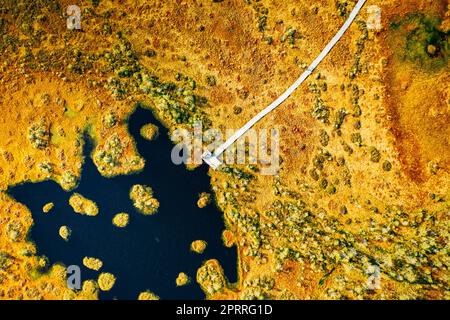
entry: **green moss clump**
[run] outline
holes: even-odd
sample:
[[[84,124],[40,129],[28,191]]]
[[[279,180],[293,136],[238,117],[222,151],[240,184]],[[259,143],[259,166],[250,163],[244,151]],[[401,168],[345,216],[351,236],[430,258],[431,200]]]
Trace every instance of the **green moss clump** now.
[[[330,110],[325,104],[321,98],[317,97],[312,111],[311,112],[312,116],[316,119],[323,123],[327,123],[329,122]]]
[[[387,172],[391,171],[392,170],[392,166],[391,161],[390,163],[387,159],[383,164],[383,170]]]
[[[351,9],[347,0],[336,0],[335,3],[336,8],[338,12],[341,17],[347,17]]]
[[[49,126],[44,120],[40,120],[42,121],[32,124],[28,129],[28,139],[33,146],[34,147],[38,149],[44,149],[48,147],[50,142],[50,131]]]
[[[0,252],[0,271],[4,271],[8,269],[12,264],[12,258],[10,255],[5,252]]]
[[[98,7],[100,3],[101,0],[91,0],[91,2],[94,7]]]
[[[448,40],[449,32],[439,29],[442,22],[440,18],[419,13],[409,14],[405,19],[398,21],[391,22],[391,30],[405,34],[405,45],[403,55],[406,60],[417,63],[421,66],[427,69],[438,69],[447,65],[449,52],[449,44]]]
[[[377,163],[379,162],[381,158],[381,154],[376,147],[371,147],[369,151],[370,153],[370,160],[373,162]]]

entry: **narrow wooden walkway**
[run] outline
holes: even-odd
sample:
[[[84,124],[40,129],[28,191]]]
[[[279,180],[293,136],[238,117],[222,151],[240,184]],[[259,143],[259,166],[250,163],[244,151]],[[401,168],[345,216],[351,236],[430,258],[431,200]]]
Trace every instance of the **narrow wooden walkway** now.
[[[221,145],[212,153],[210,151],[206,151],[202,156],[203,161],[215,170],[222,164],[219,158],[222,154],[252,127],[263,118],[279,106],[303,83],[326,57],[352,24],[367,0],[359,0],[355,7],[344,24],[315,60],[311,64],[303,74],[297,79],[293,85],[286,90],[283,94],[267,107],[250,120],[241,128],[237,131],[226,141]]]

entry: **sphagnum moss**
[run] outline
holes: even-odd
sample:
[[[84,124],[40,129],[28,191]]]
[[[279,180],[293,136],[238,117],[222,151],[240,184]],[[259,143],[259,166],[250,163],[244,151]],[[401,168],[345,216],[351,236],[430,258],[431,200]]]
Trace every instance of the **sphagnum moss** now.
[[[205,192],[201,193],[197,202],[197,205],[199,208],[203,208],[207,206],[211,201],[211,195],[208,193]]]
[[[152,292],[147,290],[148,291],[141,292],[138,297],[138,300],[158,300],[160,299],[159,296],[158,296]]]
[[[178,287],[187,285],[188,284],[190,280],[187,274],[183,272],[180,272],[176,279],[176,284]]]
[[[103,291],[107,291],[111,290],[114,285],[116,281],[116,277],[113,274],[109,273],[101,273],[99,276],[97,281],[100,289]]]
[[[448,134],[439,128],[447,128],[442,116],[420,117],[419,128],[426,131],[426,139],[414,137],[414,122],[402,129],[396,118],[415,119],[414,115],[401,110],[401,106],[415,111],[422,101],[420,92],[427,92],[425,99],[438,106],[447,84],[442,76],[445,56],[441,46],[433,39],[436,30],[448,32],[448,16],[437,1],[402,2],[398,7],[394,0],[385,0],[390,16],[383,15],[383,25],[392,17],[402,20],[422,6],[446,20],[441,25],[433,22],[432,29],[426,30],[426,23],[398,25],[399,33],[392,32],[386,24],[381,32],[369,31],[363,17],[342,41],[342,51],[332,55],[337,63],[323,63],[317,91],[310,97],[296,96],[282,113],[272,120],[274,125],[282,125],[295,145],[283,138],[283,161],[280,179],[284,184],[273,189],[270,180],[256,174],[246,187],[236,180],[244,171],[213,172],[214,186],[229,229],[233,232],[239,255],[241,275],[237,298],[331,298],[335,299],[448,298],[445,271],[448,266],[442,240],[448,233],[445,217],[447,178],[445,168],[431,177],[425,176],[423,185],[397,176],[420,177],[420,173],[409,175],[406,162],[399,159],[393,150],[410,147],[409,141],[392,142],[380,120],[388,117],[402,138],[413,137],[414,145],[426,146],[431,135],[441,140],[430,145],[440,151]],[[351,10],[350,1],[292,8],[293,0],[278,2],[279,10],[275,10],[265,0],[232,3],[237,24],[230,20],[230,27],[239,32],[221,33],[228,46],[202,40],[196,49],[184,48],[184,36],[190,39],[198,29],[199,35],[218,31],[210,26],[222,23],[222,15],[207,15],[218,10],[228,10],[231,2],[223,1],[199,8],[198,24],[184,29],[180,22],[175,33],[167,32],[174,25],[165,21],[193,18],[196,11],[176,16],[176,2],[164,1],[164,17],[150,9],[148,16],[163,21],[151,28],[155,36],[162,35],[170,46],[141,43],[133,9],[114,7],[101,15],[102,4],[95,8],[100,25],[90,24],[98,33],[85,33],[78,50],[48,50],[46,41],[41,40],[50,24],[60,24],[63,7],[56,2],[37,1],[19,17],[13,13],[24,1],[4,1],[4,12],[0,21],[0,51],[6,63],[0,67],[5,87],[4,121],[0,129],[6,138],[1,146],[1,183],[4,188],[29,179],[55,178],[66,190],[74,188],[80,175],[74,164],[78,157],[66,152],[66,160],[59,159],[52,141],[47,145],[35,139],[35,146],[28,138],[28,129],[34,121],[27,118],[28,100],[21,97],[33,96],[33,90],[47,91],[55,87],[62,92],[83,92],[84,96],[95,94],[108,105],[117,106],[137,94],[145,94],[153,108],[170,127],[192,125],[195,120],[209,118],[216,127],[243,120],[232,113],[236,103],[248,114],[256,113],[259,103],[254,96],[271,102],[273,92],[283,92],[285,80],[267,83],[273,90],[263,90],[263,78],[255,65],[278,65],[281,76],[311,58],[292,48],[292,36],[305,34],[312,51],[321,51],[322,37],[333,37],[334,27],[318,31],[315,23],[295,24],[296,17],[313,14],[315,18],[325,17],[326,23],[337,26]],[[63,119],[58,116],[66,103],[41,107],[34,102],[33,112],[40,116],[49,111],[46,119],[53,135],[55,123],[64,121],[64,128],[83,127],[86,121],[95,125],[100,145],[115,130],[123,125],[121,115],[116,125],[105,125],[99,119],[105,112],[104,108],[93,108],[89,105],[64,112]],[[26,283],[20,288],[6,278],[0,287],[7,298],[76,298],[78,294],[65,288],[64,277],[47,278],[54,290],[43,289],[19,271],[35,257],[14,260],[8,271]],[[307,137],[317,137],[322,128],[330,135],[327,147],[332,155],[314,167],[314,180],[325,179],[334,186],[336,176],[347,183],[332,197],[323,192],[317,193],[317,183],[304,174],[304,164],[310,164],[319,146]],[[168,54],[174,40],[186,56],[172,73],[199,74],[198,81],[183,75],[174,86],[158,78],[159,71],[151,72],[145,66]],[[369,162],[368,147],[375,144],[395,165],[395,175],[377,172],[381,178],[371,175],[372,169],[381,167],[383,159],[377,165]],[[8,223],[5,232],[6,246],[22,244],[29,227],[23,216],[18,224],[16,220]],[[366,290],[368,271],[375,262],[381,264],[383,290]],[[70,46],[78,33],[61,30],[49,36],[48,42],[57,46],[64,41]],[[23,157],[13,149],[23,149],[37,155],[37,166],[25,172],[20,164]],[[404,56],[407,37],[410,32],[411,52],[419,52],[425,63]],[[430,152],[425,149],[412,147],[413,165],[420,170],[421,156]],[[364,147],[350,146],[350,134],[357,131],[364,137]],[[204,75],[215,74],[219,80],[215,87],[202,88]],[[283,60],[263,53],[268,42],[271,50],[282,50]],[[313,114],[319,121],[311,122],[300,105],[313,106]],[[101,170],[102,174],[127,172],[127,165],[122,163],[113,170]],[[107,21],[110,12],[127,15],[130,19]],[[242,73],[241,50],[252,53],[244,58],[250,72]],[[403,205],[402,210],[388,210],[390,198]],[[45,83],[45,90],[39,89],[42,71],[53,83]],[[397,69],[393,68],[396,50],[400,51],[402,61]],[[73,141],[69,138],[57,146],[69,151]],[[200,87],[213,105],[197,96],[196,87]],[[137,34],[128,40],[123,32],[116,36],[124,27]],[[203,64],[196,55],[205,50],[210,53]],[[218,94],[223,86],[229,87],[228,100]],[[344,154],[346,162],[335,168],[334,160]],[[104,85],[117,100],[112,101],[102,92]],[[335,217],[341,205],[347,206],[347,214]],[[389,46],[385,40],[391,36],[402,41]],[[97,41],[96,35],[112,37],[111,42]],[[395,114],[383,114],[389,104],[394,106]],[[372,91],[376,91],[382,99],[371,101]],[[419,198],[426,193],[435,194],[432,200]],[[16,87],[25,89],[14,93],[16,97],[7,95]],[[246,2],[256,15],[247,15]],[[71,97],[64,96],[68,106],[73,105]],[[227,57],[236,57],[237,63],[229,63]],[[368,199],[372,193],[378,195],[380,200]],[[5,205],[6,219],[13,216]],[[13,208],[12,213],[23,213],[24,209]],[[98,83],[85,90],[84,83]],[[321,82],[327,76],[328,91]],[[298,148],[298,141],[304,141],[305,148]],[[254,25],[240,33],[241,26]],[[272,289],[272,278],[276,279],[276,290]],[[171,69],[169,65],[161,64],[162,70]],[[431,122],[433,135],[426,128]],[[89,61],[93,53],[99,60]],[[414,113],[427,115],[429,108],[424,111]],[[348,112],[338,114],[340,107]],[[416,241],[420,246],[407,246]],[[87,15],[92,10],[87,3]],[[413,203],[416,197],[421,205]],[[0,205],[8,202],[2,198]],[[416,86],[428,82],[428,86]]]
[[[83,265],[88,268],[92,270],[98,271],[103,266],[103,262],[100,259],[91,257],[84,257],[83,260]]]
[[[48,213],[53,209],[54,205],[54,204],[55,203],[52,202],[48,203],[44,205],[42,210],[44,213]]]
[[[145,125],[140,129],[140,133],[142,137],[149,141],[153,140],[157,138],[159,134],[159,128],[155,125],[150,123]]]
[[[75,212],[81,214],[91,216],[95,216],[97,215],[99,211],[97,206],[95,202],[84,197],[81,194],[75,193],[69,198],[69,203]]]
[[[71,235],[71,229],[69,227],[65,226],[61,226],[59,230],[59,233],[60,237],[66,241],[68,241]]]
[[[156,213],[159,207],[159,201],[153,197],[153,191],[151,187],[137,184],[132,187],[130,191],[130,198],[133,202],[134,207],[138,210],[145,215],[152,215]]]
[[[196,240],[191,243],[191,249],[192,251],[200,254],[203,253],[207,246],[207,242],[203,240]]]
[[[129,214],[125,213],[117,213],[113,218],[112,222],[116,227],[123,228],[127,226],[129,222]]]

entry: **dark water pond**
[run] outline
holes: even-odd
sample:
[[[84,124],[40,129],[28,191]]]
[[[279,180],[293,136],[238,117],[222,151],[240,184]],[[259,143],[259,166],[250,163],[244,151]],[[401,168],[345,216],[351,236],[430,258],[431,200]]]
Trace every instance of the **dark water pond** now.
[[[204,295],[195,279],[196,271],[206,259],[217,258],[225,270],[226,277],[232,282],[237,281],[237,256],[235,248],[226,248],[221,239],[221,234],[224,228],[222,213],[212,204],[201,210],[195,205],[200,192],[210,191],[210,180],[207,174],[208,167],[203,166],[193,171],[186,170],[184,166],[177,166],[172,163],[170,155],[173,145],[168,136],[168,131],[157,122],[151,111],[138,107],[129,120],[129,130],[136,142],[139,153],[146,159],[145,169],[138,174],[117,177],[109,179],[101,176],[89,156],[92,149],[91,141],[85,144],[85,160],[80,184],[75,191],[95,201],[99,208],[99,215],[93,218],[74,213],[68,202],[71,192],[66,192],[54,182],[28,183],[10,189],[9,194],[29,208],[33,215],[34,225],[30,232],[30,238],[37,244],[38,254],[47,256],[51,263],[61,262],[65,265],[80,265],[82,273],[82,280],[97,279],[99,272],[89,270],[82,265],[83,256],[96,257],[104,262],[101,271],[113,273],[117,278],[115,286],[108,292],[100,292],[100,299],[136,299],[139,293],[147,289],[155,293],[163,299],[203,299]],[[155,197],[161,202],[159,210],[154,216],[144,216],[135,210],[129,198],[129,190],[133,184],[147,184],[153,188]],[[140,136],[139,131],[143,125],[150,122],[160,127],[160,136],[154,141],[147,141]],[[116,228],[111,222],[114,215],[120,212],[130,213],[130,224],[125,228]],[[198,239],[204,240],[208,242],[207,250],[201,255],[189,251],[191,242]],[[186,272],[191,278],[191,283],[183,287],[176,287],[175,280],[179,272]],[[73,231],[68,243],[58,236],[58,231],[61,225],[68,225]],[[54,202],[55,206],[49,214],[44,214],[41,209],[46,202]]]

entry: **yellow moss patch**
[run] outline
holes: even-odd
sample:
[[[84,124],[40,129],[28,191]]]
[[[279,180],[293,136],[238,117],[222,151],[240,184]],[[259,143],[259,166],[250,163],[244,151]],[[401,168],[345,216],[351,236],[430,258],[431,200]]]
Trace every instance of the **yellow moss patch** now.
[[[416,11],[435,13],[444,20],[440,30],[449,31],[449,10],[444,1],[404,1],[384,0],[381,32],[366,29],[368,13],[365,9],[340,43],[320,67],[320,73],[291,96],[282,111],[271,114],[267,126],[281,126],[284,131],[280,139],[282,170],[276,179],[256,174],[252,184],[241,184],[242,171],[210,172],[218,201],[230,230],[241,230],[232,237],[224,236],[224,242],[237,244],[240,279],[235,291],[227,290],[216,292],[207,298],[343,299],[449,299],[445,237],[449,233],[446,223],[448,208],[435,204],[443,196],[448,203],[449,177],[449,111],[448,68],[425,74],[416,66],[405,66],[403,56],[396,57],[395,50],[405,48],[395,35],[393,17],[405,18]],[[322,49],[324,39],[332,37],[356,1],[321,2],[293,1],[223,1],[220,5],[191,2],[192,10],[178,10],[178,1],[165,1],[159,6],[145,7],[146,1],[137,0],[135,6],[123,6],[102,2],[95,10],[98,14],[88,27],[94,31],[67,38],[65,28],[51,29],[62,21],[60,14],[44,4],[17,18],[9,7],[23,5],[26,1],[4,1],[2,57],[5,62],[0,68],[2,120],[0,133],[0,189],[23,182],[54,179],[67,190],[76,186],[82,167],[82,133],[89,124],[96,140],[95,163],[102,175],[117,175],[137,169],[145,163],[137,155],[126,125],[127,116],[136,100],[144,99],[172,130],[185,125],[184,118],[196,120],[188,108],[202,101],[197,95],[204,96],[211,106],[203,108],[215,128],[238,128],[277,96]],[[15,258],[0,285],[1,299],[78,299],[84,297],[67,289],[64,277],[42,275],[38,278],[28,277],[29,266],[37,269],[38,258],[33,255],[18,256],[25,248],[33,252],[25,241],[32,219],[27,209],[1,196],[0,204],[0,248]],[[382,290],[367,291],[366,257],[384,262]],[[124,31],[125,40],[118,43],[103,31],[110,10],[128,19],[114,19],[114,31]],[[50,28],[52,35],[27,52],[27,37]],[[187,95],[181,98],[165,84],[178,72],[177,81]],[[128,54],[137,56],[136,67],[143,71],[132,75],[120,70],[130,62]],[[165,44],[150,41],[141,25],[161,20],[151,29],[155,39],[164,38]],[[133,80],[146,73],[160,79],[156,85]],[[205,29],[204,35],[192,50],[192,31],[198,28]],[[370,163],[370,146],[376,147],[382,156],[379,163]],[[412,213],[429,212],[434,224],[423,223]],[[439,59],[443,49],[433,45],[428,50],[429,59]],[[192,90],[183,83],[184,74],[194,75]],[[45,52],[57,53],[58,66],[53,66]],[[266,65],[280,72],[267,79]],[[399,213],[383,210],[395,204],[402,208]],[[408,23],[406,32],[417,34],[416,25]],[[76,46],[76,53],[52,49]],[[139,86],[161,94],[140,94]],[[390,170],[381,171],[384,161],[390,161]],[[347,253],[355,251],[362,257],[355,260]],[[302,53],[297,49],[306,43],[310,49]],[[362,147],[351,140],[362,136]],[[166,59],[171,54],[186,60]],[[244,59],[249,72],[241,72]],[[405,267],[391,267],[391,260]],[[276,287],[270,290],[272,278],[276,280]],[[228,45],[217,42],[215,38],[223,39]],[[311,212],[304,220],[303,212]]]
[[[102,175],[110,177],[123,173],[124,168],[126,172],[136,172],[142,170],[146,162],[136,153],[135,146],[126,129],[122,128],[116,128],[114,132],[106,138],[105,137],[104,143],[98,144],[93,154],[93,160]]]
[[[51,202],[49,203],[48,203],[44,205],[42,210],[43,210],[44,213],[47,213],[53,209],[54,205],[54,204],[55,203]]]
[[[203,240],[196,240],[191,243],[191,250],[195,252],[200,254],[203,253],[206,248],[207,244],[207,242]]]
[[[203,208],[207,206],[211,201],[211,195],[209,193],[203,192],[200,196],[198,202],[197,200],[197,205],[199,208]]]
[[[91,257],[84,257],[83,260],[83,265],[90,269],[97,271],[103,266],[103,262],[99,259]]]
[[[65,291],[63,295],[63,300],[75,300],[76,296],[76,293],[72,291],[68,290],[70,291]]]
[[[222,238],[225,246],[227,247],[231,247],[235,242],[235,237],[233,233],[229,230],[224,230],[222,234]]]
[[[138,297],[138,300],[157,300],[161,299],[155,294],[149,291],[145,291],[145,292],[140,293]]]
[[[145,125],[140,129],[140,133],[142,137],[149,141],[153,140],[157,138],[159,134],[159,130],[157,126],[153,124],[150,123]]]
[[[75,193],[69,198],[69,203],[73,209],[76,213],[84,214],[90,216],[96,216],[98,213],[98,208],[95,202],[86,198],[81,195],[77,193]]]
[[[197,274],[197,281],[207,296],[210,296],[216,293],[224,291],[226,288],[226,282],[222,268],[218,261],[214,259],[212,259],[205,262],[203,266],[198,269]]]
[[[98,282],[99,288],[103,291],[108,291],[114,286],[116,279],[116,278],[113,274],[109,273],[103,273],[99,275]]]
[[[92,280],[87,280],[83,282],[82,289],[82,293],[86,295],[96,295],[98,291],[98,287],[96,282]]]
[[[71,234],[71,231],[69,227],[65,226],[61,226],[59,230],[59,233],[60,237],[66,241],[68,241]]]
[[[114,216],[112,222],[116,227],[123,228],[127,226],[129,222],[129,215],[126,213],[119,213]]]
[[[189,283],[190,280],[187,274],[181,271],[176,279],[176,285],[179,286],[183,286]]]
[[[48,259],[45,257],[38,257],[37,261],[37,265],[39,268],[44,269],[48,267],[49,263]]]
[[[130,194],[130,198],[133,202],[134,207],[138,210],[145,215],[151,215],[156,213],[159,207],[159,203],[157,199],[153,198],[153,191],[151,187],[143,185],[134,185],[131,189]]]

